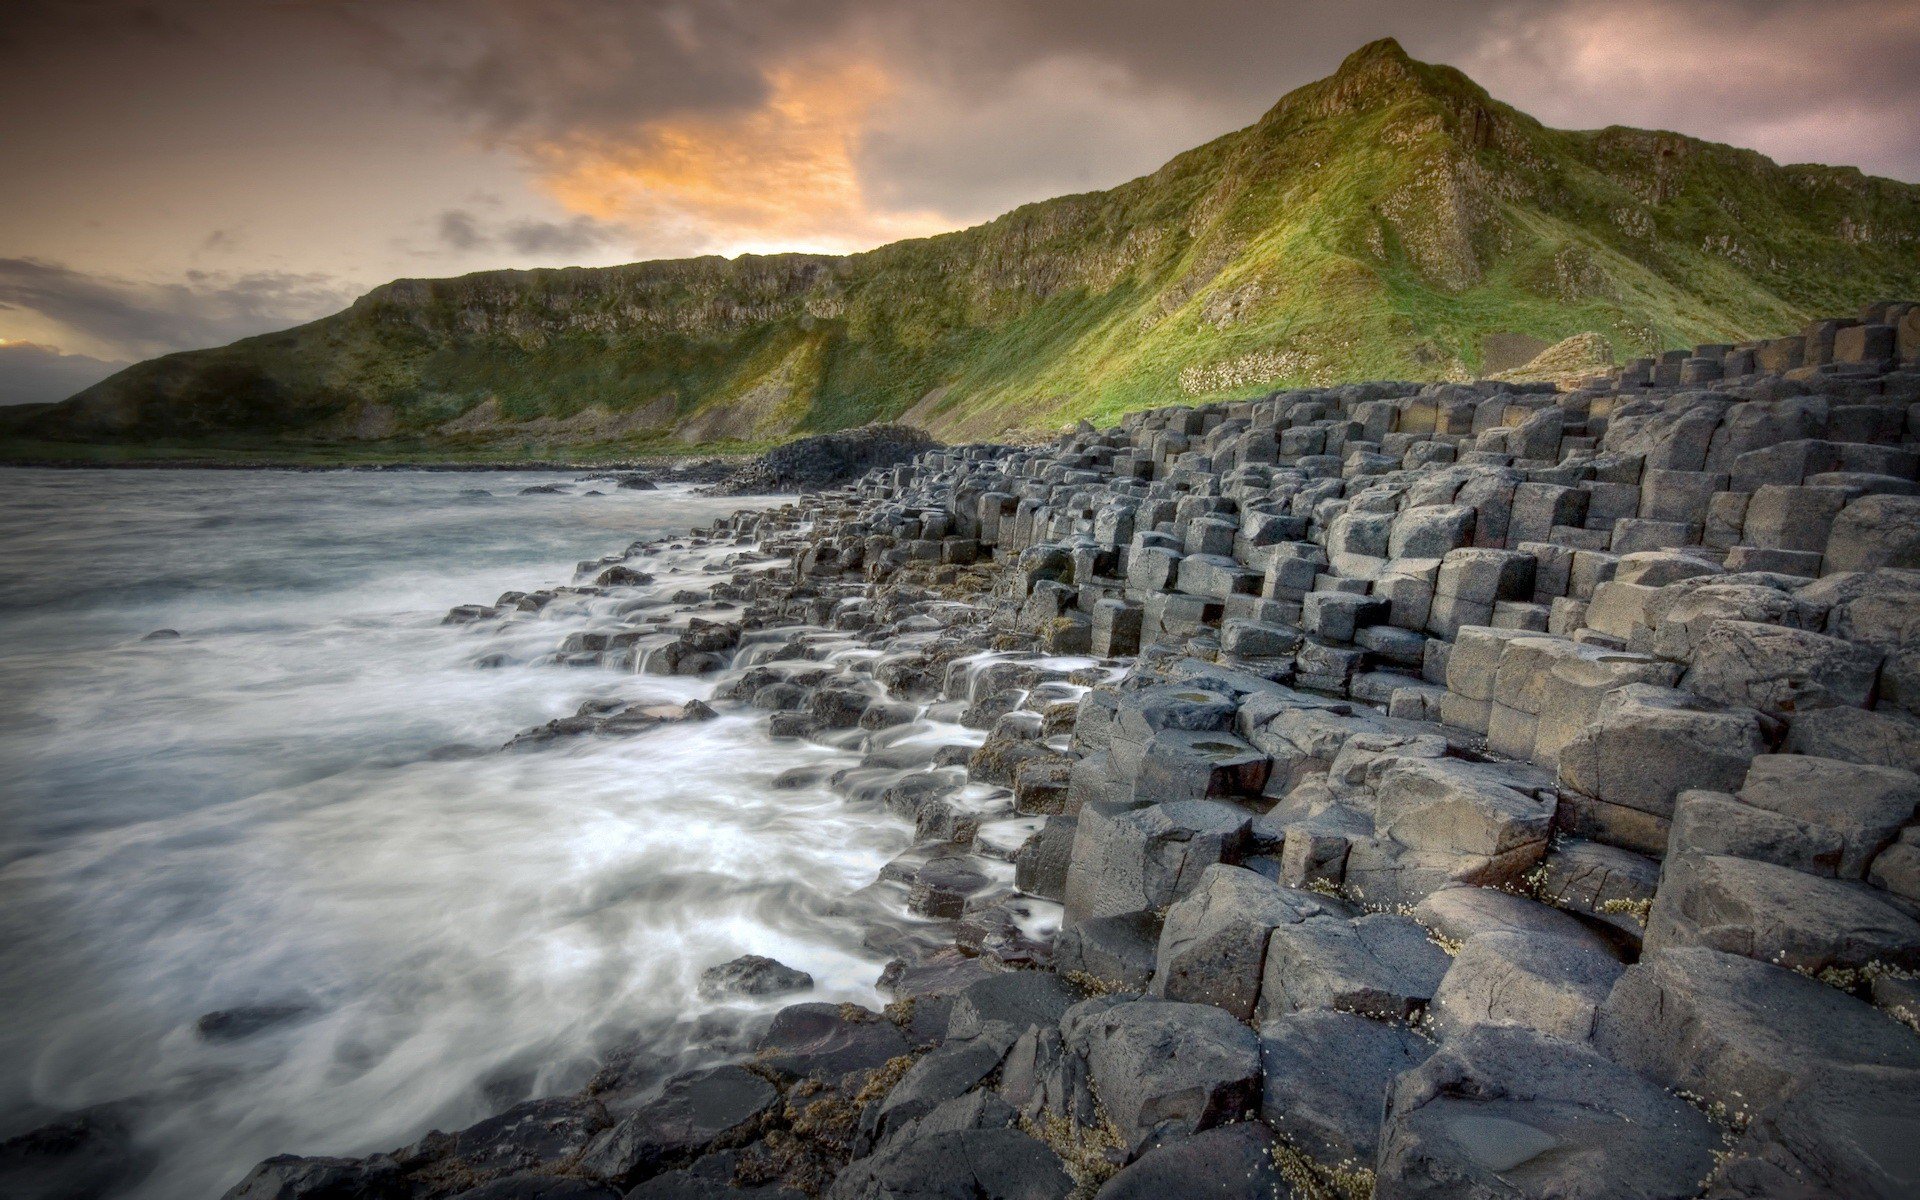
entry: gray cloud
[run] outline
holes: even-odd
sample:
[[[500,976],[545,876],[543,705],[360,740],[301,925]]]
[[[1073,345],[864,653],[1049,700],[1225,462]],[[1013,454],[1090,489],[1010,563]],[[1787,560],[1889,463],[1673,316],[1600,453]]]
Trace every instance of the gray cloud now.
[[[104,360],[84,355],[65,354],[54,348],[28,342],[8,342],[0,345],[0,405],[49,402],[62,400],[128,366],[128,362]]]
[[[28,311],[127,357],[144,357],[175,350],[223,344],[242,337],[286,328],[339,309],[352,299],[353,292],[328,275],[258,272],[237,275],[188,270],[179,282],[145,283],[86,273],[31,258],[0,258],[0,308]]]
[[[560,221],[525,219],[489,222],[462,208],[442,211],[434,222],[439,247],[459,253],[474,253],[503,247],[534,259],[550,259],[608,249],[624,242],[628,234],[623,228],[582,215]]]
[[[491,244],[492,239],[480,229],[479,224],[473,214],[464,210],[445,210],[437,218],[437,232],[440,242],[452,250],[463,252],[482,248]]]

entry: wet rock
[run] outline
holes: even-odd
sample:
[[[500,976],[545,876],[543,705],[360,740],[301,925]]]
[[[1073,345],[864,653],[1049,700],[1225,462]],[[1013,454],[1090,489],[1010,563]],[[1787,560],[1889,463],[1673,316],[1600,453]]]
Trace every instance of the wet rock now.
[[[224,1195],[223,1200],[395,1200],[410,1193],[397,1166],[391,1159],[380,1157],[370,1160],[282,1155],[262,1161],[247,1176]]]
[[[589,1177],[628,1186],[670,1167],[679,1166],[707,1149],[747,1140],[780,1102],[780,1094],[766,1079],[739,1066],[724,1066],[671,1079],[661,1095],[599,1134],[577,1158],[577,1169]]]
[[[788,1006],[779,1012],[758,1044],[758,1064],[780,1076],[837,1079],[853,1071],[872,1070],[910,1049],[897,1027],[875,1014],[856,1006],[811,1003]]]
[[[700,976],[699,987],[703,995],[717,997],[730,995],[763,996],[775,995],[810,989],[814,983],[813,977],[806,972],[789,967],[771,958],[755,955],[746,955],[706,969]]]
[[[0,1194],[18,1200],[86,1200],[115,1194],[129,1183],[141,1164],[125,1123],[114,1109],[102,1106],[73,1113],[0,1142]],[[257,1191],[253,1195],[265,1196],[272,1193]]]
[[[204,1040],[211,1042],[229,1042],[242,1040],[269,1029],[293,1021],[308,1012],[307,1006],[294,1004],[260,1005],[215,1011],[202,1015],[195,1023],[195,1031]]]
[[[947,1034],[951,1040],[977,1037],[993,1025],[1007,1025],[1018,1033],[1031,1026],[1057,1024],[1067,1009],[1083,998],[1079,989],[1052,972],[1026,972],[1022,971],[988,978],[968,986],[956,996],[950,1015]]]

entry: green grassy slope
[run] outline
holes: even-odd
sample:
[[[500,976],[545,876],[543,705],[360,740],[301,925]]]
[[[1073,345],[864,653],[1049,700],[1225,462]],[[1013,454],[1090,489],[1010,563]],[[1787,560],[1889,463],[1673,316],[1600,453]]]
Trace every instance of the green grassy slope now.
[[[1260,120],[1114,189],[1027,205],[980,227],[843,257],[810,255],[674,260],[600,269],[503,272],[386,284],[342,312],[294,330],[140,364],[19,426],[41,440],[207,439],[235,435],[298,442],[404,441],[458,449],[596,444],[647,450],[698,442],[756,442],[878,419],[906,419],[954,437],[1049,429],[1073,418],[1350,378],[1466,378],[1482,370],[1489,338],[1507,333],[1546,342],[1594,330],[1623,357],[1670,345],[1775,335],[1874,298],[1920,294],[1920,188],[1841,168],[1777,165],[1755,153],[1656,131],[1555,131],[1496,101],[1454,69],[1417,63],[1388,40],[1355,51],[1334,75],[1289,94]]]

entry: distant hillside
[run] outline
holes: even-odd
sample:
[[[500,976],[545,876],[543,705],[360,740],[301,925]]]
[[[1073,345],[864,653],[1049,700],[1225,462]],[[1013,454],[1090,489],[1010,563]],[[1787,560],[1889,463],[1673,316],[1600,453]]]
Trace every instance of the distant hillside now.
[[[1837,167],[1777,165],[1759,154],[1658,131],[1558,132],[1501,103],[1454,69],[1415,62],[1389,39],[1361,47],[1331,76],[1289,94],[1261,119],[1115,189],[1034,203],[976,228],[848,256],[786,255],[656,261],[604,269],[505,271],[385,284],[342,312],[290,331],[141,363],[20,424],[24,437],[92,441],[266,437],[298,442],[403,439],[450,447],[673,444],[766,440],[880,420],[906,420],[950,437],[1042,429],[1146,406],[1360,378],[1441,379],[1510,370],[1553,341],[1593,331],[1621,358],[1664,346],[1777,335],[1876,297],[1920,293],[1920,188]]]

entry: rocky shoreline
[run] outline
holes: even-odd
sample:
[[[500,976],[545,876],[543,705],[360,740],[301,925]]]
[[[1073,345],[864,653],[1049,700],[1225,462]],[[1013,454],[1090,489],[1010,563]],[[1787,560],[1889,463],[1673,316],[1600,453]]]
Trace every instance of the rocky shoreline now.
[[[715,1031],[704,1063],[666,1078],[618,1054],[588,1086],[368,1159],[274,1157],[232,1189],[231,1200],[781,1197],[1714,1197],[1912,1196],[1920,1183],[1920,550],[1920,347],[1899,340],[1908,306],[1885,305],[1769,343],[1678,352],[1572,391],[1522,384],[1359,384],[1133,414],[1113,431],[1082,427],[1043,447],[941,447],[842,487],[583,565],[578,588],[507,596],[448,614],[479,636],[580,592],[622,595],[696,554],[705,572],[610,630],[569,636],[560,661],[718,679],[711,704],[590,706],[512,742],[636,735],[728,706],[764,710],[774,734],[841,747],[850,763],[830,780],[849,802],[913,822],[915,842],[865,891],[885,1008],[807,1003],[804,974],[765,958],[706,964],[712,996],[798,998],[767,1019]]]

